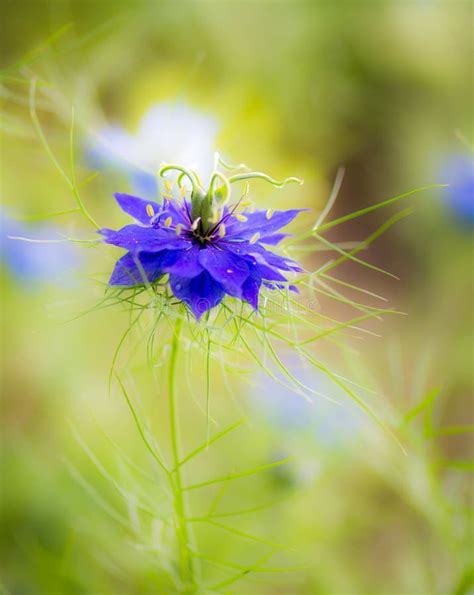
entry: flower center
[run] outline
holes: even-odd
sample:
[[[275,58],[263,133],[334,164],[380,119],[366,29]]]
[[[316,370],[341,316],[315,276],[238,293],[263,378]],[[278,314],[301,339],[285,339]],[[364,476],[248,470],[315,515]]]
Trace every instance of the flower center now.
[[[197,229],[191,232],[194,239],[202,246],[206,245],[213,242],[216,238],[216,233],[211,233],[212,229],[207,230],[205,233],[200,224]]]

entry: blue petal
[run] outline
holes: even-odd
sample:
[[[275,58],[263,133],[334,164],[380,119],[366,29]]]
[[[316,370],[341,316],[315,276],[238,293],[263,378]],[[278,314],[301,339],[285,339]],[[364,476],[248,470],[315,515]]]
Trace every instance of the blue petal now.
[[[256,267],[264,280],[279,281],[286,282],[287,280],[283,275],[276,270],[266,265],[258,264]]]
[[[211,245],[201,250],[199,254],[199,262],[224,289],[226,293],[235,297],[241,297],[242,293],[242,285],[249,275],[249,268],[245,260],[228,251],[219,249]]]
[[[291,234],[283,233],[276,233],[278,234],[274,234],[262,237],[259,240],[260,243],[262,243],[270,245],[275,245],[282,241],[284,239],[290,236],[291,236]]]
[[[263,246],[258,246],[258,252],[254,253],[258,262],[261,262],[270,266],[277,268],[281,270],[290,271],[302,272],[303,270],[294,260],[284,257],[269,251],[263,248]]]
[[[214,281],[212,277],[204,270],[201,274],[191,279],[172,274],[170,277],[170,285],[175,297],[181,300],[189,306],[197,319],[199,320],[203,313],[218,305],[222,300],[225,294],[221,285]]]
[[[267,217],[267,211],[258,211],[254,213],[244,213],[248,221],[241,222],[231,216],[226,225],[226,238],[234,238],[249,239],[257,232],[267,236],[287,225],[300,213],[309,209],[293,209],[284,211],[275,211],[269,220]]]
[[[143,227],[139,225],[130,224],[117,231],[108,229],[102,229],[97,232],[106,237],[105,242],[125,249],[134,252],[157,252],[166,249],[184,249],[190,247],[190,241],[178,236],[171,230],[167,231],[150,227]]]
[[[258,243],[252,244],[245,242],[235,243],[227,242],[226,244],[222,243],[226,250],[230,251],[255,264],[261,262],[270,266],[278,268],[282,270],[291,271],[302,272],[303,270],[296,261],[286,257],[283,257],[268,250]]]
[[[147,200],[131,195],[123,193],[115,193],[114,196],[118,204],[122,210],[133,217],[141,223],[149,225],[152,217],[147,212],[147,206],[150,204],[155,214],[157,214],[161,211],[162,206],[155,202]]]
[[[261,275],[257,269],[252,267],[250,270],[250,274],[242,286],[242,299],[246,300],[257,312],[258,306],[259,293],[262,282],[262,278]]]
[[[272,283],[264,281],[263,284],[264,285],[273,291],[273,290],[280,289],[288,289],[293,292],[298,294],[300,293],[298,288],[294,285],[286,285],[279,283]]]
[[[156,253],[147,253],[133,254],[127,253],[117,261],[113,272],[109,281],[109,285],[120,286],[129,286],[142,285],[146,283],[151,283],[155,281],[164,274],[160,267],[160,255]]]
[[[200,248],[196,245],[191,245],[191,247],[185,250],[177,250],[167,251],[163,258],[162,257],[161,265],[164,271],[188,278],[195,277],[203,271],[203,268],[199,262],[199,258]]]

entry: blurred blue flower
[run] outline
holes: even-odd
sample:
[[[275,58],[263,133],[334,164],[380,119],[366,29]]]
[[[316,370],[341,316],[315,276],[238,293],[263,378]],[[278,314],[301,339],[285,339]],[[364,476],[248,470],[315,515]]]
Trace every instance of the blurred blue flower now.
[[[445,167],[445,179],[449,186],[445,190],[445,199],[452,212],[460,223],[470,227],[474,226],[474,159],[465,155],[458,155],[450,158]]]
[[[153,105],[145,114],[136,133],[131,134],[119,126],[108,126],[89,138],[86,144],[86,157],[91,167],[101,170],[110,169],[124,171],[128,174],[131,186],[136,193],[147,198],[156,198],[162,189],[157,176],[158,169],[162,163],[178,163],[198,173],[205,186],[213,169],[214,146],[219,124],[215,118],[190,107],[183,102],[171,103],[166,102]]]
[[[45,284],[55,284],[64,282],[66,274],[79,264],[79,254],[73,245],[66,242],[56,243],[51,243],[47,240],[60,239],[57,229],[50,225],[41,225],[27,226],[9,216],[4,210],[0,208],[0,261],[2,268],[6,269],[11,277],[29,289],[33,286],[39,286]],[[37,240],[44,240],[44,242],[31,242],[14,239],[12,237],[20,237]]]
[[[294,360],[286,365],[289,371],[304,385],[317,394],[312,394],[307,390],[310,401],[274,380],[269,380],[267,375],[261,379],[263,383],[253,392],[252,401],[256,409],[280,434],[284,432],[287,438],[303,435],[320,445],[332,449],[346,444],[357,436],[361,427],[361,411],[346,395],[342,389],[338,387],[322,372],[307,366]],[[287,386],[291,384],[286,377],[277,370],[274,370],[276,376]]]

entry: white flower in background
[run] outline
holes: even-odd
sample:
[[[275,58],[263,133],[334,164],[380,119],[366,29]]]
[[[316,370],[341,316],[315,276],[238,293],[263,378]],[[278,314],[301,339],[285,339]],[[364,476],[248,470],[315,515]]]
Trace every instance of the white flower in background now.
[[[97,169],[119,169],[128,173],[132,187],[139,195],[155,198],[161,189],[158,184],[163,184],[163,180],[159,181],[156,173],[162,163],[178,163],[197,172],[205,186],[212,172],[216,138],[219,126],[216,118],[193,108],[182,102],[172,103],[167,102],[153,105],[144,115],[135,135],[116,125],[106,127],[87,139],[86,156],[91,166]]]

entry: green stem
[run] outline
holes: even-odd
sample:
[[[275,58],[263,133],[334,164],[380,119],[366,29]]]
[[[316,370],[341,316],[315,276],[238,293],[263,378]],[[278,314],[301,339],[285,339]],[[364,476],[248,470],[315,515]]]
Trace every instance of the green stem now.
[[[182,582],[182,592],[186,594],[192,594],[196,592],[196,587],[194,579],[194,572],[191,554],[189,547],[190,538],[187,523],[186,505],[182,487],[181,468],[179,464],[180,459],[179,428],[177,416],[177,407],[175,386],[177,358],[183,322],[183,318],[179,318],[176,323],[172,342],[169,371],[169,406],[171,441],[173,457],[175,482],[174,483],[174,508],[176,519],[176,530],[179,552],[179,569]]]
[[[228,182],[231,184],[240,181],[252,179],[261,179],[268,182],[277,188],[281,188],[286,185],[292,183],[296,183],[302,185],[303,181],[301,179],[294,177],[290,177],[283,180],[279,181],[263,173],[259,172],[244,172],[246,173],[236,174],[228,178]]]

